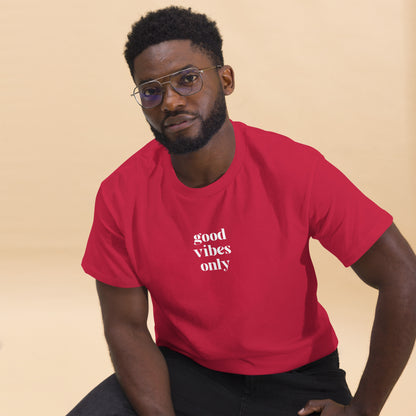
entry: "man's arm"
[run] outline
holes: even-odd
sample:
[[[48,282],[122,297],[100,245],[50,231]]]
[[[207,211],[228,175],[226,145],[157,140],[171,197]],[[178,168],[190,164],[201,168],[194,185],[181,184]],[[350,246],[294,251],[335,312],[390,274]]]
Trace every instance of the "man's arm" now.
[[[111,357],[117,377],[132,406],[140,416],[175,416],[171,399],[168,371],[164,357],[152,339],[147,327],[148,305],[147,290],[142,287],[129,289],[113,287],[97,281],[97,291],[99,296],[104,326],[105,336],[109,346]]]
[[[379,291],[375,317],[371,336],[369,357],[358,388],[349,406],[342,406],[330,400],[311,400],[299,414],[307,415],[317,411],[323,416],[375,416],[379,414],[387,398],[409,359],[415,341],[416,329],[416,256],[395,225],[393,224],[380,238],[367,253],[362,256],[352,267],[359,277],[366,283]]]

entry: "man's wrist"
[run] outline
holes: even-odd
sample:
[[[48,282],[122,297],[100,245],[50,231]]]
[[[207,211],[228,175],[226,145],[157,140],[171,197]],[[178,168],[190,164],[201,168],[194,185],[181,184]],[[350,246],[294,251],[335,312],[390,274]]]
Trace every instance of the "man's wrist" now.
[[[373,406],[371,406],[367,403],[363,402],[359,399],[353,398],[348,407],[352,410],[353,414],[359,416],[379,416],[380,412],[380,409],[377,409]]]

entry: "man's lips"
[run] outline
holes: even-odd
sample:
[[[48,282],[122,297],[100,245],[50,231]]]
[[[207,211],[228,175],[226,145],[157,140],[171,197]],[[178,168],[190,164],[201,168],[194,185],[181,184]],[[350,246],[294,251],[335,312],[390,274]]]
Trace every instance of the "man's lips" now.
[[[173,131],[178,131],[187,128],[195,121],[196,117],[196,116],[192,115],[182,114],[175,116],[171,116],[166,119],[163,124],[165,130],[175,132]]]

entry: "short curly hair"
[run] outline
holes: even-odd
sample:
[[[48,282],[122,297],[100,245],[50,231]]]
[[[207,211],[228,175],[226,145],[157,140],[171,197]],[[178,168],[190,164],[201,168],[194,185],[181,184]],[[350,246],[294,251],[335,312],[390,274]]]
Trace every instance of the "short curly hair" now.
[[[224,65],[222,49],[222,39],[215,21],[209,19],[205,14],[195,13],[189,8],[171,6],[165,8],[150,12],[143,16],[140,20],[133,24],[125,46],[124,55],[130,70],[131,75],[134,76],[134,59],[148,47],[165,41],[182,39],[189,40],[196,46],[208,54],[216,65]]]

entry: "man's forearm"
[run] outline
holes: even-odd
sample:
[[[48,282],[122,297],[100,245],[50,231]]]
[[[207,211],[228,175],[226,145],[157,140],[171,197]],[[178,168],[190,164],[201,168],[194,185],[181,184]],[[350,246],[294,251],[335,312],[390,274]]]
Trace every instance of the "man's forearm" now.
[[[405,289],[399,289],[394,287],[380,291],[376,309],[376,313],[371,337],[369,358],[356,393],[351,403],[351,407],[363,415],[378,415],[392,389],[403,370],[411,353],[414,344],[416,331],[416,312],[415,289],[414,284]]]
[[[134,331],[125,329],[114,331],[106,335],[107,341],[109,345],[111,357],[114,365],[117,377],[125,393],[136,412],[141,416],[174,416],[174,411],[172,403],[170,391],[169,376],[165,360],[159,349],[153,341],[148,331]]]
[[[310,400],[303,409],[298,412],[299,415],[309,415],[319,412],[324,416],[378,416],[392,389],[404,368],[411,353],[415,338],[416,328],[416,297],[414,283],[408,290],[393,288],[393,290],[380,291],[371,338],[369,358],[356,393],[348,406],[343,406],[330,400]]]

